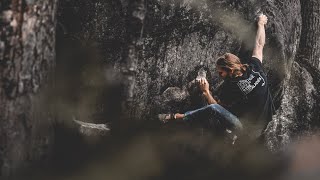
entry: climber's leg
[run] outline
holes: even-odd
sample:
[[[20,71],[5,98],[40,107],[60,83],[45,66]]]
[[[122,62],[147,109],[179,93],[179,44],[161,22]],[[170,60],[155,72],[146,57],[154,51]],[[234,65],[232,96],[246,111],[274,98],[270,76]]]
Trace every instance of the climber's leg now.
[[[200,119],[208,119],[211,121],[220,121],[220,123],[224,124],[228,128],[233,129],[242,130],[242,124],[237,117],[227,110],[220,105],[218,104],[212,104],[202,108],[184,113],[182,119],[186,121]]]

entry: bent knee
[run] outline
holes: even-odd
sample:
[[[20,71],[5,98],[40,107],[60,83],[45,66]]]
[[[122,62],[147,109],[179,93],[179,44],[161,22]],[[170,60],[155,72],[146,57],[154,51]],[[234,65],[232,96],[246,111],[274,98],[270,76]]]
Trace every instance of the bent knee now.
[[[222,107],[218,104],[209,104],[211,105],[207,105],[212,109],[219,109],[217,108]]]
[[[218,112],[222,113],[223,111],[223,107],[221,105],[217,104],[213,104],[209,105],[210,110],[216,112]]]

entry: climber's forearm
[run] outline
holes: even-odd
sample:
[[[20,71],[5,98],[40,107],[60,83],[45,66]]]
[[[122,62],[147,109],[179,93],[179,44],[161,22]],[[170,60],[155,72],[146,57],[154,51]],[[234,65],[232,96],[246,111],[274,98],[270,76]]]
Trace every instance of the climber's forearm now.
[[[258,59],[262,62],[263,56],[263,48],[265,44],[265,37],[266,39],[265,30],[265,26],[268,20],[267,16],[266,16],[262,14],[259,17],[257,24],[258,24],[258,27],[255,39],[255,45],[254,47],[252,56],[257,58]]]
[[[256,34],[254,50],[253,49],[253,54],[252,56],[257,58],[262,61],[263,57],[263,50],[265,43],[265,36],[266,38],[265,32],[265,28],[263,24],[258,24],[257,34]]]
[[[209,105],[210,104],[217,104],[217,101],[214,99],[209,91],[204,91],[203,94],[205,97]]]
[[[258,26],[256,38],[256,44],[261,47],[264,47],[265,43],[265,26],[262,24],[258,24]]]

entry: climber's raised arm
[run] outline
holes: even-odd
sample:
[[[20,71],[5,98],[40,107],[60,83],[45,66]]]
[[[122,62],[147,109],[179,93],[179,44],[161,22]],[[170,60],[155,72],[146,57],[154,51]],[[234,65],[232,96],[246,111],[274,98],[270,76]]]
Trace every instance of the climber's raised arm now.
[[[262,62],[263,56],[263,48],[265,44],[265,24],[266,24],[268,20],[266,16],[262,14],[258,17],[257,27],[258,26],[256,35],[255,39],[255,43],[253,51],[252,57],[254,57],[258,59]]]

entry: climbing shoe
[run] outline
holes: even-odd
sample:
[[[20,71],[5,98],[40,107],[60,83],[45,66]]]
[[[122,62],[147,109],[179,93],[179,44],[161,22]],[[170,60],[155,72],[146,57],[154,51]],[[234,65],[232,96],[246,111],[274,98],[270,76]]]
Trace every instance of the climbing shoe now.
[[[168,114],[158,114],[158,118],[160,122],[164,123],[164,124],[171,120],[174,120],[175,119],[175,115],[172,113]]]

